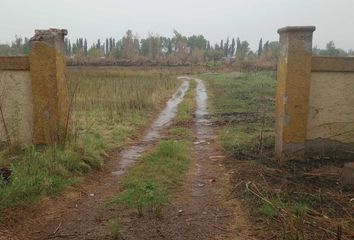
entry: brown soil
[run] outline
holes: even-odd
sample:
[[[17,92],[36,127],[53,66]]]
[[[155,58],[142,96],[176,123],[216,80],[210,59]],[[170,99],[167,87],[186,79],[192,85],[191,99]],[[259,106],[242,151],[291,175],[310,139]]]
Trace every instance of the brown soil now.
[[[233,198],[240,199],[244,199],[246,208],[251,209],[251,214],[250,218],[252,222],[257,223],[257,228],[252,231],[258,239],[300,239],[340,239],[345,240],[354,239],[354,232],[353,189],[347,189],[341,185],[341,173],[345,161],[326,159],[312,159],[308,161],[301,162],[297,161],[290,161],[286,163],[280,164],[265,156],[265,160],[258,159],[238,161],[234,160],[230,161],[226,161],[226,166],[231,172],[231,186],[233,186]],[[261,207],[265,205],[273,205],[276,210],[276,214],[272,216],[260,212]],[[300,213],[295,206],[300,206]]]

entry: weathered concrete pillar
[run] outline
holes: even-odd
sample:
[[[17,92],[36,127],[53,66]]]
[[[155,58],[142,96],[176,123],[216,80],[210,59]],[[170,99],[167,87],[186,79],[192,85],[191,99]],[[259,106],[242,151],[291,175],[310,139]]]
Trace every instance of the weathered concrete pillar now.
[[[311,74],[312,54],[312,36],[316,28],[313,26],[307,26],[305,27],[288,27],[277,30],[280,35],[277,79],[276,102],[276,154],[278,159],[282,160],[290,158],[302,158],[304,154],[309,106],[309,101]]]
[[[67,128],[69,106],[68,99],[68,92],[67,83],[65,77],[65,71],[66,67],[64,49],[64,38],[67,34],[67,30],[52,29],[47,30],[36,30],[35,35],[31,40],[31,50],[29,55],[30,65],[30,71],[32,84],[33,104],[33,109],[34,127],[33,131],[35,144],[42,144],[55,143],[62,140],[66,136]]]

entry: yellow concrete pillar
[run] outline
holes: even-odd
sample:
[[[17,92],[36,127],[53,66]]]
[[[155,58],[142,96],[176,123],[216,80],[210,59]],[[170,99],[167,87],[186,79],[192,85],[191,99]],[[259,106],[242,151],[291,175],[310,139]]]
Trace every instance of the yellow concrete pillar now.
[[[33,131],[35,144],[52,144],[61,141],[66,137],[69,107],[68,98],[68,92],[67,83],[65,77],[65,71],[66,67],[64,49],[64,38],[67,33],[67,30],[52,29],[47,30],[36,30],[35,35],[31,40],[31,50],[29,55],[30,65],[30,72],[32,85],[33,103],[33,109],[34,127]]]
[[[312,42],[313,32],[317,29],[313,26],[308,26],[304,27],[288,27],[277,30],[280,35],[277,77],[276,104],[276,157],[281,160],[294,158],[296,159],[303,158],[305,147],[308,115],[312,57]]]

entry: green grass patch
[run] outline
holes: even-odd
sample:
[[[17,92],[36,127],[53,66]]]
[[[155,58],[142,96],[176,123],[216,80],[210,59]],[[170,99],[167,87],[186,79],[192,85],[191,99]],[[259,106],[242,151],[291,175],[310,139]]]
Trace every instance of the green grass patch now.
[[[256,73],[243,74],[241,73],[227,73],[204,75],[200,75],[201,78],[206,80],[208,89],[210,96],[209,98],[212,112],[216,114],[219,113],[244,112],[259,112],[264,107],[271,111],[275,106],[274,98],[275,94],[275,72],[258,72]]]
[[[146,209],[154,210],[157,214],[163,204],[168,202],[169,198],[176,188],[182,185],[185,175],[190,163],[190,149],[189,145],[186,141],[167,140],[161,141],[153,151],[142,158],[142,160],[129,171],[123,180],[122,185],[122,192],[117,195],[111,202],[128,206],[128,207],[136,209],[141,216]]]
[[[273,148],[274,144],[274,117],[275,103],[274,99],[275,91],[275,72],[260,72],[244,74],[238,73],[206,74],[199,76],[206,80],[209,96],[209,103],[211,112],[213,115],[213,119],[220,126],[217,135],[219,144],[230,154],[239,159],[253,159],[260,154]]]
[[[196,93],[195,89],[197,84],[195,80],[191,80],[190,82],[190,86],[185,96],[183,101],[181,103],[178,108],[178,111],[175,122],[176,122],[176,125],[183,126],[188,124],[192,121],[193,117],[193,113],[196,107],[195,96],[196,98]]]
[[[120,223],[118,219],[112,219],[108,222],[108,226],[110,234],[110,239],[115,240],[119,239],[121,236],[121,227]]]
[[[89,171],[99,169],[103,166],[104,160],[102,155],[106,146],[99,134],[87,136],[81,146],[77,145],[73,146],[38,148],[31,146],[27,148],[22,152],[16,156],[10,155],[14,160],[10,164],[6,161],[10,156],[3,152],[0,161],[0,165],[8,165],[13,172],[9,184],[0,184],[0,210],[10,207],[19,206],[23,206],[35,203],[43,196],[56,196],[66,187],[74,184],[78,182],[81,175]]]

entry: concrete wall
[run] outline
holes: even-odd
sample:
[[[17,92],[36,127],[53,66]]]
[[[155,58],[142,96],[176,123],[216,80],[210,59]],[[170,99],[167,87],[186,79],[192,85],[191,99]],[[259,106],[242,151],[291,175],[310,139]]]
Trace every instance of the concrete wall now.
[[[311,78],[310,96],[306,143],[307,153],[318,155],[326,155],[330,156],[335,155],[341,157],[350,157],[354,149],[354,73],[346,72],[313,72]]]
[[[354,143],[354,73],[327,72],[312,73],[311,81],[310,94],[308,123],[307,140],[312,140],[322,138],[329,139],[346,143]]]
[[[65,140],[69,114],[68,91],[65,75],[64,37],[67,33],[67,30],[52,29],[47,30],[36,30],[35,35],[30,41],[31,45],[31,50],[29,56],[21,57],[0,57],[0,104],[1,108],[0,115],[0,145],[7,144],[17,144],[21,145],[34,144],[51,144]]]
[[[0,119],[0,142],[6,142],[10,139],[11,143],[15,144],[18,143],[23,143],[28,144],[32,143],[33,135],[32,131],[33,121],[33,115],[32,94],[30,72],[28,71],[0,71],[0,104],[1,108]]]
[[[312,35],[315,27],[288,27],[279,30],[280,36],[280,48],[278,66],[276,108],[276,153],[278,158],[282,160],[291,159],[305,159],[316,156],[331,156],[349,158],[354,157],[354,58],[320,57],[312,56]]]

